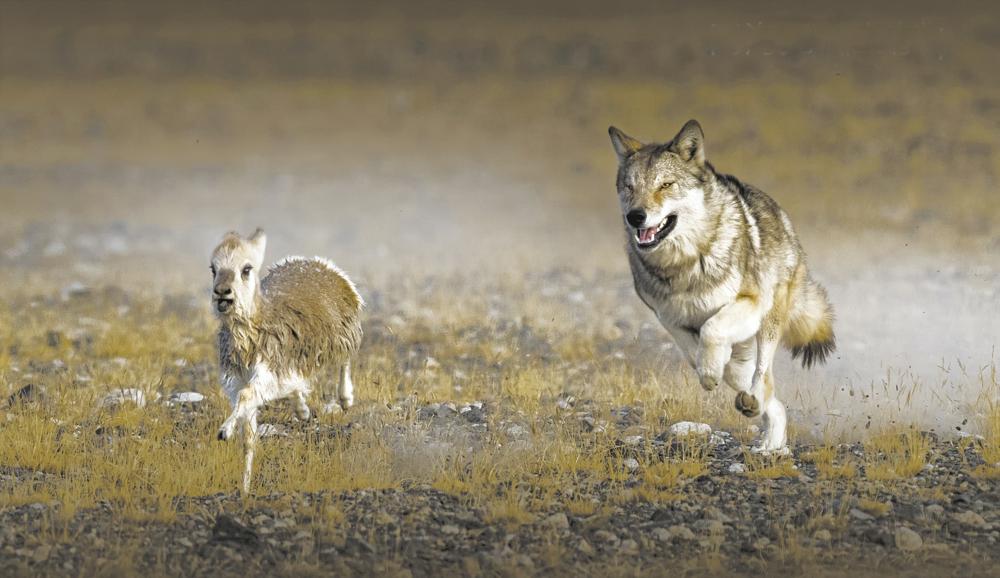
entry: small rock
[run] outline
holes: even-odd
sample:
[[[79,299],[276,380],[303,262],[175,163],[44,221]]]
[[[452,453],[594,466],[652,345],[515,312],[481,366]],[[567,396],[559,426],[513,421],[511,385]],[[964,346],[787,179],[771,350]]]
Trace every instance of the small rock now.
[[[721,534],[725,532],[726,528],[725,524],[722,521],[709,519],[705,519],[697,521],[693,524],[694,528],[705,534]]]
[[[934,517],[940,517],[945,513],[945,509],[941,505],[937,504],[931,504],[925,507],[924,511],[927,516]]]
[[[975,528],[983,528],[987,526],[987,523],[983,517],[979,514],[970,510],[952,514],[951,519],[962,525],[969,526]]]
[[[233,542],[241,544],[252,545],[257,544],[259,540],[257,533],[242,524],[230,515],[226,514],[218,516],[212,531],[212,536],[215,541],[228,542]]]
[[[112,408],[120,406],[126,403],[131,403],[140,408],[146,407],[146,396],[144,392],[135,388],[123,388],[121,389],[113,390],[102,399],[101,406],[105,408]]]
[[[901,526],[896,529],[895,536],[895,544],[898,549],[905,551],[915,551],[920,549],[923,544],[921,537],[914,531],[904,526]]]
[[[631,435],[623,438],[623,443],[628,446],[633,446],[633,447],[641,445],[643,441],[643,436],[639,435]]]
[[[633,556],[639,554],[639,545],[635,540],[631,539],[627,539],[622,541],[620,545],[620,550],[623,554]]]
[[[742,474],[746,472],[746,468],[745,464],[741,463],[732,463],[727,470],[729,474]]]
[[[577,547],[578,551],[585,555],[591,555],[594,553],[594,549],[586,539],[581,539]]]
[[[32,556],[33,561],[37,563],[45,562],[49,559],[51,552],[53,546],[45,544],[38,547],[34,552]]]
[[[544,521],[545,524],[555,529],[564,530],[570,528],[570,523],[568,518],[565,513],[559,512],[547,517]]]
[[[640,466],[639,462],[634,458],[626,458],[623,462],[623,467],[629,471],[632,472],[639,470]]]
[[[672,540],[692,541],[696,539],[696,535],[688,528],[682,525],[671,525],[668,530],[670,536]]]
[[[566,396],[558,399],[556,403],[558,409],[566,411],[571,410],[574,406],[576,401],[574,396]]]
[[[182,392],[178,393],[175,393],[169,396],[167,400],[167,404],[172,406],[186,404],[196,404],[202,402],[204,399],[204,395],[197,392]]]
[[[606,530],[597,530],[594,534],[594,538],[602,542],[613,546],[617,546],[620,542],[618,536],[611,532]]]
[[[260,438],[275,437],[285,435],[277,426],[269,423],[259,423],[257,429],[257,436]]]
[[[825,529],[821,529],[816,531],[813,535],[813,539],[819,542],[830,542],[832,539],[832,535],[830,531]]]
[[[652,536],[658,541],[666,543],[671,541],[672,535],[668,529],[660,527],[656,527],[651,532]]]
[[[685,421],[672,424],[669,429],[669,433],[678,437],[694,435],[710,435],[712,430],[708,424]]]
[[[441,527],[441,532],[447,535],[456,535],[461,533],[461,528],[455,525],[451,524],[447,524]]]
[[[436,416],[440,418],[446,418],[456,414],[457,413],[457,409],[454,403],[444,403],[439,405],[436,410]]]
[[[850,517],[860,521],[866,521],[873,520],[874,516],[853,507],[849,512]]]
[[[12,407],[18,404],[36,403],[44,401],[46,392],[44,387],[40,385],[29,384],[24,386],[9,396],[7,402],[8,407]]]

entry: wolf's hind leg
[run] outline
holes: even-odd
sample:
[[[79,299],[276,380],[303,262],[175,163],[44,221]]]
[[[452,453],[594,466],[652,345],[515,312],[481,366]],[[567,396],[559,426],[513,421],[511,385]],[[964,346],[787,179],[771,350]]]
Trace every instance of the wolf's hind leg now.
[[[338,400],[341,407],[344,411],[352,407],[354,402],[353,389],[353,384],[351,380],[349,361],[345,361],[340,370],[340,378],[338,386]]]
[[[787,442],[787,418],[785,406],[776,396],[772,372],[768,370],[764,378],[766,389],[770,394],[764,404],[763,413],[762,435],[759,444],[752,449],[759,453],[767,453],[784,455],[788,453]]]

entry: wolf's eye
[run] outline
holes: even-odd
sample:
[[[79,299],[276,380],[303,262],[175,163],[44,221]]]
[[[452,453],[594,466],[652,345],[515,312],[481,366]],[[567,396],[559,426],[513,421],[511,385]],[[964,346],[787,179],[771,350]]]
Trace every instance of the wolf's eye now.
[[[660,188],[664,190],[669,188],[670,187],[676,183],[672,182],[664,182],[661,186]]]
[[[252,270],[252,266],[250,265],[245,265],[243,269],[242,270],[242,275],[244,279],[250,278],[249,277],[250,273]]]

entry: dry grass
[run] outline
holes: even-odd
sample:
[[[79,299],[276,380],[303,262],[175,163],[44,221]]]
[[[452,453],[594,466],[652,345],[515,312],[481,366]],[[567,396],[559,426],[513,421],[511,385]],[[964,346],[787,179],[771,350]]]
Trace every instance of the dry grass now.
[[[911,430],[905,431],[893,431],[877,434],[865,443],[865,475],[869,480],[888,481],[911,478],[921,471],[928,462],[929,440],[919,432]]]

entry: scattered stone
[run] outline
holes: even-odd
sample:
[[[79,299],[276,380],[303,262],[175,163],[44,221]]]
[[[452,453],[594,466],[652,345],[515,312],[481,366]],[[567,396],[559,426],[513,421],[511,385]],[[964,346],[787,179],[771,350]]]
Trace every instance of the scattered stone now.
[[[625,445],[634,447],[642,444],[644,438],[640,435],[631,435],[623,438],[623,442]]]
[[[578,551],[585,555],[594,555],[594,550],[590,543],[585,539],[581,539],[577,547]]]
[[[736,462],[730,465],[727,470],[729,474],[743,474],[746,472],[746,468],[745,464]]]
[[[850,517],[854,518],[856,520],[861,521],[865,521],[874,520],[874,516],[871,515],[861,510],[856,508],[852,508],[849,512]]]
[[[284,437],[288,435],[277,426],[269,423],[259,423],[257,429],[257,435],[259,438],[278,437]]]
[[[212,531],[212,537],[214,541],[221,542],[228,542],[245,545],[255,545],[259,542],[259,538],[256,532],[242,524],[230,515],[226,514],[222,514],[216,518],[215,524]]]
[[[818,542],[829,543],[832,539],[832,535],[830,531],[825,529],[821,529],[816,531],[813,535],[813,539]]]
[[[606,530],[596,530],[593,535],[595,539],[603,543],[609,544],[613,547],[618,547],[620,540],[618,536],[611,532]]]
[[[100,406],[109,409],[121,406],[127,403],[131,403],[140,408],[146,407],[146,396],[143,391],[135,388],[123,388],[114,390],[107,394],[102,400]]]
[[[181,392],[179,393],[174,393],[167,398],[167,404],[171,406],[182,405],[187,404],[192,405],[197,404],[203,401],[205,397],[204,395],[197,392]]]
[[[710,435],[712,431],[711,427],[708,424],[685,421],[678,422],[670,426],[669,433],[675,436],[679,437],[695,435]]]
[[[623,465],[628,471],[633,472],[640,470],[640,465],[637,459],[633,458],[627,458],[623,461]]]
[[[936,518],[944,515],[945,511],[944,507],[938,504],[931,504],[925,507],[924,511],[927,516]]]
[[[682,525],[673,525],[668,528],[668,532],[671,540],[680,541],[691,541],[696,540],[697,536],[687,527]]]
[[[559,512],[547,517],[544,521],[545,524],[555,529],[562,530],[569,529],[570,523],[568,518],[565,513]]]
[[[722,534],[726,531],[726,526],[721,520],[707,519],[703,519],[695,522],[693,525],[695,529],[704,534],[714,535],[717,534]]]
[[[899,526],[895,532],[895,544],[898,549],[905,551],[914,551],[918,550],[922,547],[923,542],[919,534],[912,530],[904,526]]]
[[[633,556],[639,554],[639,544],[635,540],[631,539],[625,539],[620,544],[620,552],[626,555]]]
[[[44,401],[46,396],[46,391],[43,385],[28,384],[22,387],[10,395],[7,400],[7,407],[13,407],[18,404],[39,403]]]
[[[979,514],[970,510],[952,514],[951,519],[962,525],[981,529],[987,527],[988,525],[984,518]]]

